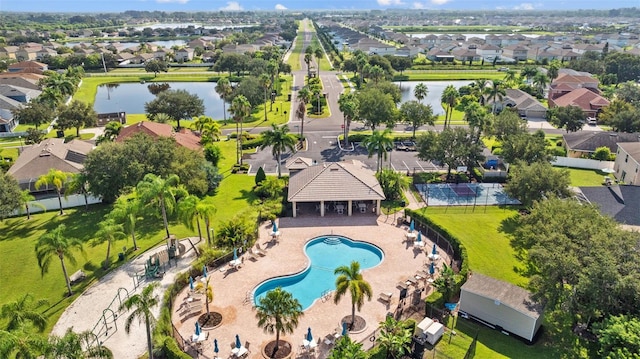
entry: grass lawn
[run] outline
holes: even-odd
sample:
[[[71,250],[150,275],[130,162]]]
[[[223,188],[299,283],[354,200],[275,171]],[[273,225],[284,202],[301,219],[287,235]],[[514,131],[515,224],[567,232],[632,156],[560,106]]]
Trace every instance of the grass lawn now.
[[[563,168],[568,170],[570,175],[571,182],[571,186],[580,187],[595,187],[602,186],[603,182],[603,179],[606,174],[598,170],[583,169],[571,168]],[[560,166],[555,168],[561,168]]]
[[[520,265],[506,235],[498,230],[505,220],[517,215],[516,209],[501,208],[494,206],[483,207],[478,205],[474,210],[470,207],[451,207],[447,208],[431,207],[421,210],[432,220],[445,228],[465,245],[469,258],[469,265],[472,271],[484,274],[514,284],[522,286],[526,285],[527,279],[518,274],[514,269]]]

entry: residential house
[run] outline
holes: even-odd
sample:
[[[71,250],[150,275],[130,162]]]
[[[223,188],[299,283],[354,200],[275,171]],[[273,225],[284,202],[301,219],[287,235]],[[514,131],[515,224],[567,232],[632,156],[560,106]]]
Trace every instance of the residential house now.
[[[502,52],[502,56],[510,58],[516,61],[526,61],[528,57],[528,50],[529,50],[526,46],[518,45],[510,45],[503,48]]]
[[[141,64],[146,62],[146,61],[154,59],[154,54],[150,53],[143,53],[129,59],[130,63],[135,64]]]
[[[16,53],[20,47],[16,46],[2,46],[4,47],[0,47],[0,58],[5,58],[16,59]]]
[[[192,48],[183,48],[176,51],[174,56],[174,60],[177,62],[185,62],[193,60],[194,56],[194,49]]]
[[[439,62],[450,62],[454,60],[454,55],[437,47],[435,47],[428,51],[426,56],[428,60]]]
[[[519,115],[524,118],[534,118],[539,119],[546,118],[547,112],[547,108],[534,97],[527,93],[519,89],[506,89],[502,101],[496,104],[496,109],[500,111],[505,108],[513,108],[517,110]],[[491,99],[488,100],[491,104]]]
[[[0,95],[7,97],[14,100],[22,103],[26,103],[33,99],[37,98],[41,93],[43,91],[32,89],[11,85],[4,84],[0,84]]]
[[[640,186],[634,185],[617,185],[613,184],[608,186],[600,186],[580,187],[579,189],[587,200],[591,203],[596,205],[603,215],[609,216],[619,223],[632,226],[640,226]],[[628,183],[628,179],[623,182]]]
[[[142,121],[121,129],[120,133],[116,139],[116,142],[121,142],[138,133],[143,133],[153,137],[170,137],[175,139],[178,145],[194,150],[200,150],[203,148],[200,144],[200,137],[197,136],[190,131],[183,129],[179,132],[175,132],[172,125],[146,121]]]
[[[404,46],[402,47],[397,49],[395,55],[395,56],[404,57],[408,57],[412,58],[416,56],[423,51],[423,49],[417,46]]]
[[[5,96],[0,95],[0,133],[5,132],[12,132],[18,124],[13,115],[13,111],[20,109],[24,106],[22,103],[12,99]]]
[[[44,187],[39,189],[34,186],[39,177],[45,174],[51,169],[55,169],[71,173],[79,173],[83,168],[83,163],[88,153],[94,148],[93,144],[79,140],[73,140],[65,144],[64,138],[50,138],[29,147],[25,147],[13,165],[8,171],[18,182],[23,189],[29,189],[32,193],[49,191],[52,188]]]
[[[35,61],[20,61],[22,62],[15,63],[8,66],[8,72],[28,72],[41,73],[48,70],[48,65],[46,64]]]
[[[626,133],[618,132],[596,131],[577,131],[579,132],[568,133],[563,135],[563,142],[567,151],[567,157],[577,158],[586,157],[590,157],[599,147],[607,147],[613,153],[617,153],[619,147],[617,143],[632,142],[640,142],[639,133]]]
[[[259,50],[259,47],[255,45],[251,44],[228,44],[222,47],[223,54],[224,53],[236,53],[240,54],[251,53],[255,52]]]
[[[473,48],[471,47],[468,48],[460,47],[457,48],[452,50],[451,53],[457,61],[467,62],[481,59],[476,52],[476,49],[474,44]]]
[[[565,95],[576,89],[585,88],[595,93],[599,94],[598,84],[599,86],[599,80],[591,75],[590,73],[577,71],[569,69],[560,69],[557,77],[551,82],[548,98],[552,100]]]
[[[481,57],[485,59],[485,60],[492,61],[499,58],[502,52],[501,48],[497,46],[491,44],[485,43],[487,44],[480,45],[476,50],[477,54]]]
[[[13,73],[5,72],[7,73],[0,73],[0,84],[10,85],[35,90],[40,90],[40,86],[38,84],[40,80],[46,77],[46,76],[34,73],[25,73],[21,72]]]
[[[596,118],[598,114],[602,109],[604,107],[608,106],[610,102],[602,96],[586,88],[579,88],[554,99],[548,99],[549,108],[558,107],[575,106],[581,108],[585,114],[585,118],[592,117]]]
[[[46,58],[49,57],[53,57],[58,56],[58,52],[51,48],[43,47],[42,49],[36,52],[36,59],[37,61],[41,61]]]
[[[171,58],[173,54],[172,50],[171,49],[163,48],[158,48],[153,54],[153,58],[156,59],[163,61],[167,61],[166,60]]]
[[[36,60],[38,51],[42,49],[42,45],[37,47],[21,47],[15,52],[16,60],[21,61],[27,61]]]
[[[640,142],[617,142],[618,147],[616,153],[616,158],[614,166],[615,173],[615,177],[622,183],[640,186]],[[640,217],[640,212],[638,214]]]

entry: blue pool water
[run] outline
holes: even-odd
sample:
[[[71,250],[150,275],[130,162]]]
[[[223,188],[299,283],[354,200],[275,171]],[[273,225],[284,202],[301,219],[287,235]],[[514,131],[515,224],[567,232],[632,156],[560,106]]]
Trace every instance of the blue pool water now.
[[[315,300],[320,298],[325,292],[335,290],[335,280],[337,276],[333,274],[336,267],[349,264],[353,261],[359,261],[361,269],[376,267],[383,259],[384,255],[382,250],[376,246],[368,243],[351,240],[345,237],[332,235],[319,237],[311,240],[305,245],[304,249],[310,264],[304,271],[291,275],[273,278],[265,281],[258,285],[254,291],[254,300],[257,304],[262,297],[269,291],[279,287],[291,293],[300,302],[304,311],[311,306]]]

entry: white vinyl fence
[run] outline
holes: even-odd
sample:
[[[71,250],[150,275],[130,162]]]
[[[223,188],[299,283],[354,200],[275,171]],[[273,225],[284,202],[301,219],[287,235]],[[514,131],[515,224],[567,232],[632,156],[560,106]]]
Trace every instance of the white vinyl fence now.
[[[550,162],[555,166],[564,167],[568,167],[586,169],[595,169],[593,170],[603,169],[607,168],[612,169],[614,168],[614,161],[600,161],[592,159],[577,158],[563,157],[556,157],[554,161]]]
[[[43,212],[42,207],[46,208],[46,211],[59,211],[59,204],[57,196],[30,202],[29,209],[30,213],[34,213]],[[68,208],[77,207],[85,205],[85,199],[83,195],[79,194],[73,194],[75,195],[70,195],[66,198],[62,197],[62,208]],[[87,199],[88,204],[94,204],[101,203],[101,199],[88,194]],[[24,214],[26,213],[24,206],[23,206],[18,210],[13,212],[13,216]],[[41,206],[31,205],[35,202]]]

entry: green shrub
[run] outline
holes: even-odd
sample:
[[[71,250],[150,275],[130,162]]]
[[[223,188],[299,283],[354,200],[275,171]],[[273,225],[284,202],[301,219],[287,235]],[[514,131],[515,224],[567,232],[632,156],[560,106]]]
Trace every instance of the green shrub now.
[[[500,147],[496,148],[492,151],[492,153],[493,155],[497,156],[501,156],[503,152],[503,149]]]
[[[262,145],[264,141],[262,137],[258,137],[258,138],[249,139],[247,140],[243,140],[242,145],[242,149],[245,150],[254,148],[258,147]]]
[[[562,157],[566,156],[567,152],[565,148],[563,147],[550,147],[552,148],[547,148],[547,151],[551,156]]]
[[[370,136],[371,135],[361,133],[358,133],[354,134],[349,134],[349,142],[361,142],[366,138]]]
[[[171,337],[167,337],[164,342],[164,355],[166,359],[192,359],[192,357],[180,350],[178,346],[176,340]]]
[[[212,143],[208,143],[204,148],[204,156],[206,160],[210,162],[213,166],[217,167],[220,160],[224,158],[224,157],[220,148],[216,145]]]
[[[435,291],[425,298],[426,305],[428,306],[432,306],[434,308],[443,308],[444,306],[445,301],[443,296],[441,292],[437,291]]]
[[[255,177],[255,182],[256,186],[258,186],[266,179],[266,175],[264,171],[263,167],[259,167]]]

